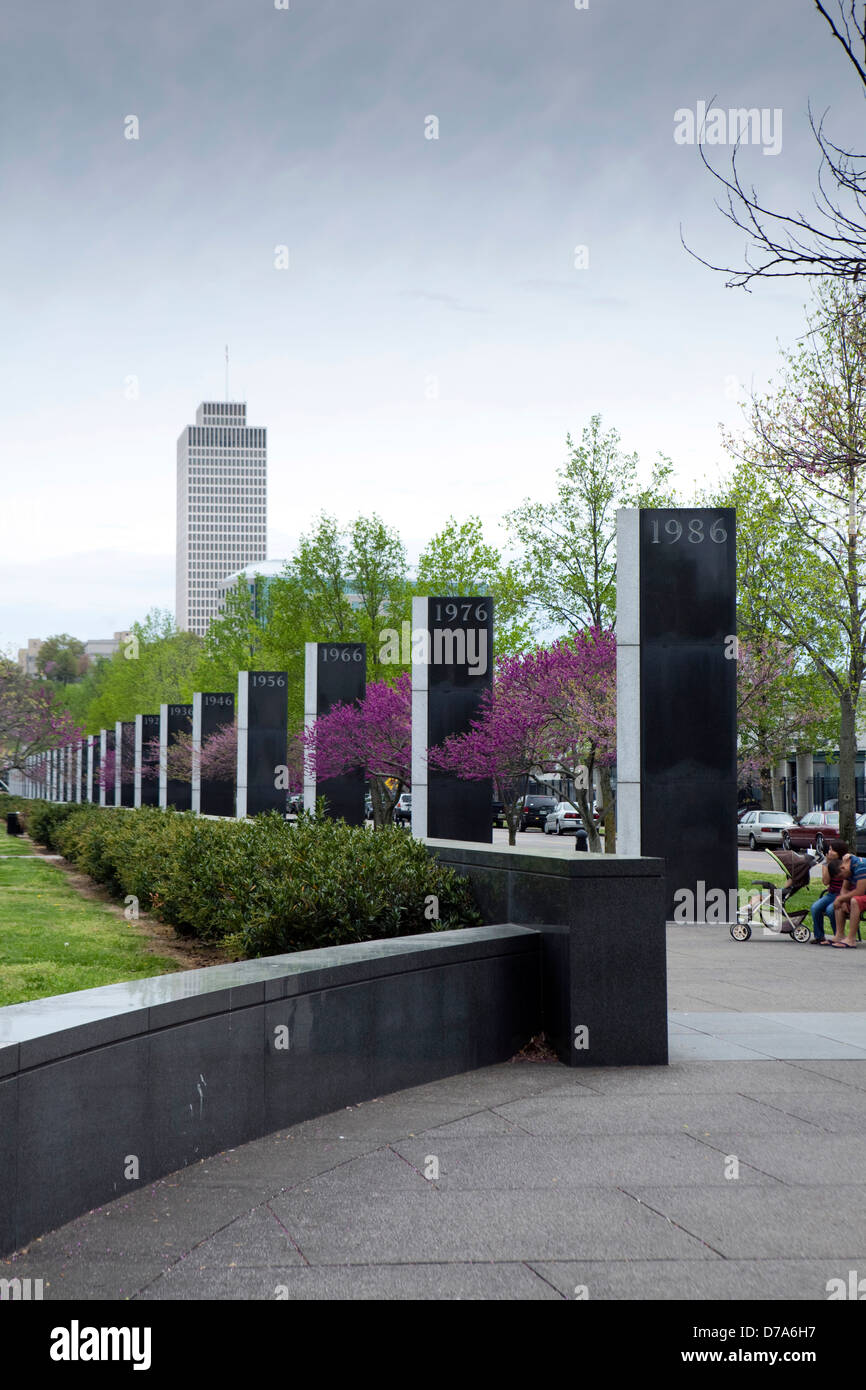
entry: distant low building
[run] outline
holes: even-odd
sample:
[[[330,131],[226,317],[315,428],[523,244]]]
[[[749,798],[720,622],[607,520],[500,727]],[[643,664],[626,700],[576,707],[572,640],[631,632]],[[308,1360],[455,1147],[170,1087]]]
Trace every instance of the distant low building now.
[[[87,640],[84,644],[84,653],[89,661],[99,658],[109,658],[118,650],[129,641],[130,636],[129,632],[122,631],[113,633],[112,638]]]
[[[218,589],[220,612],[224,607],[228,594],[235,589],[240,581],[245,581],[249,592],[253,616],[256,621],[266,621],[269,590],[273,581],[283,575],[288,561],[281,559],[255,561],[226,576],[219,583]],[[353,611],[362,608],[362,598],[358,593],[350,592],[345,597]]]
[[[98,659],[109,658],[129,641],[130,635],[128,631],[117,631],[111,638],[91,639],[84,643],[84,654],[89,663]],[[26,675],[36,676],[40,674],[37,663],[40,652],[44,644],[44,639],[28,639],[27,647],[18,651],[18,665]]]
[[[281,559],[265,560],[250,563],[219,580],[218,587],[219,612],[223,611],[228,594],[236,589],[241,580],[245,583],[249,593],[253,616],[256,621],[263,619],[267,611],[268,594],[272,581],[284,572],[287,562]]]
[[[18,665],[27,676],[36,676],[38,672],[36,663],[43,643],[43,639],[28,639],[27,647],[18,651]]]

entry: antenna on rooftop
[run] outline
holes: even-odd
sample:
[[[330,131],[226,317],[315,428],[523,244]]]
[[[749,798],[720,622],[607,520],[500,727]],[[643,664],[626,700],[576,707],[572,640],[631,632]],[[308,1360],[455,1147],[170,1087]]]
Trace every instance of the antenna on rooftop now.
[[[226,404],[229,400],[229,353],[228,344],[225,347],[225,380]]]

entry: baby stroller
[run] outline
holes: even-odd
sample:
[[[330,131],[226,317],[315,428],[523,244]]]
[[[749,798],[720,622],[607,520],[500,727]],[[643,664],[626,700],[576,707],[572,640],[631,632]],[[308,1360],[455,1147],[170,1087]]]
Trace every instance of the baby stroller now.
[[[765,851],[767,855],[786,873],[787,881],[781,889],[768,881],[753,881],[752,888],[758,891],[752,893],[747,903],[738,910],[737,921],[730,928],[730,934],[737,942],[750,940],[753,926],[759,926],[776,934],[789,934],[797,943],[810,940],[811,930],[805,919],[809,916],[809,908],[788,912],[786,904],[791,897],[808,885],[814,856],[797,854],[792,851]]]

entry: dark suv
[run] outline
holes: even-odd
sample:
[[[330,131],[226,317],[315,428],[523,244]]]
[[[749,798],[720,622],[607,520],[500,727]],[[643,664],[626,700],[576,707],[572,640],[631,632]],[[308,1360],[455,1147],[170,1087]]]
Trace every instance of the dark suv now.
[[[553,810],[557,802],[555,797],[540,795],[527,795],[522,800],[520,804],[518,828],[523,831],[533,827],[543,830],[549,813]]]

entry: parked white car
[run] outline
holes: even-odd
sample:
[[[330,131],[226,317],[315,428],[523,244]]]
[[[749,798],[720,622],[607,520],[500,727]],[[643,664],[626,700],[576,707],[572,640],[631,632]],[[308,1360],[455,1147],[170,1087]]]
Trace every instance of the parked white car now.
[[[544,824],[544,833],[561,835],[566,834],[574,834],[588,839],[582,820],[579,814],[571,803],[559,801],[549,813]]]
[[[737,826],[737,843],[743,845],[748,844],[749,849],[754,849],[764,846],[777,846],[782,844],[785,827],[796,824],[794,817],[788,813],[773,811],[751,811],[744,816]]]

